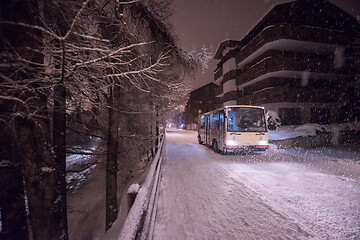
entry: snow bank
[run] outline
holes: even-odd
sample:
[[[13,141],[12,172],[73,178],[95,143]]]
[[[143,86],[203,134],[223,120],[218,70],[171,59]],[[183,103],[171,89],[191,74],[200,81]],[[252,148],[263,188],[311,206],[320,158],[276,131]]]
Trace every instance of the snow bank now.
[[[133,193],[137,193],[139,191],[140,187],[141,186],[137,183],[133,184],[128,188],[128,189],[127,193],[129,194]]]
[[[67,184],[68,184],[74,181],[81,181],[85,180],[87,175],[97,166],[95,164],[84,170],[79,172],[71,172],[66,174],[66,180]]]
[[[86,163],[91,159],[92,155],[73,154],[68,154],[66,157],[66,167],[69,168],[70,166],[82,164]]]
[[[269,130],[269,140],[281,140],[299,137],[300,136],[304,137],[311,136],[315,136],[317,132],[335,132],[339,133],[340,131],[349,130],[360,130],[360,123],[348,123],[338,124],[322,125],[315,123],[308,123],[303,125],[297,126],[292,125],[286,126],[282,126],[277,130],[271,131],[273,130]]]
[[[68,168],[74,165],[76,165],[87,164],[93,156],[94,155],[81,154],[81,153],[79,154],[67,154],[66,159],[66,167]],[[84,153],[89,153],[89,154],[93,153],[96,149],[97,146],[94,146],[89,149],[83,149],[80,147],[74,147],[74,149],[72,149],[76,152],[77,151]]]
[[[281,140],[299,137],[300,136],[307,136],[307,133],[300,131],[295,131],[296,126],[283,126],[277,130],[269,130],[268,134],[269,140]]]
[[[94,141],[92,143],[93,146],[88,149],[84,149],[83,147],[77,146],[72,147],[73,154],[66,154],[66,183],[68,184],[67,188],[72,189],[76,186],[80,185],[80,182],[84,181],[89,173],[96,167],[96,158],[90,154],[95,151],[98,145],[98,142]],[[42,168],[42,172],[48,172],[52,169]]]
[[[307,136],[315,136],[316,134],[316,132],[321,132],[326,130],[326,127],[316,123],[309,123],[302,125],[294,129],[295,132],[301,132],[305,134]]]
[[[360,131],[360,122],[356,123],[352,123],[348,122],[348,123],[335,124],[331,124],[326,127],[326,130],[329,131],[338,131],[351,130],[355,130]]]

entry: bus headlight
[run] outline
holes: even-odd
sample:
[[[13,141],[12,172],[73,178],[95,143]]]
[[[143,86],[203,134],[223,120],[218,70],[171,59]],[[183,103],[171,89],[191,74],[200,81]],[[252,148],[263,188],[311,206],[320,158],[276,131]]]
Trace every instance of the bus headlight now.
[[[258,141],[257,145],[268,145],[268,142],[264,140],[259,140],[261,141]]]
[[[234,146],[238,145],[236,141],[232,140],[227,140],[226,143],[226,145],[230,146]]]

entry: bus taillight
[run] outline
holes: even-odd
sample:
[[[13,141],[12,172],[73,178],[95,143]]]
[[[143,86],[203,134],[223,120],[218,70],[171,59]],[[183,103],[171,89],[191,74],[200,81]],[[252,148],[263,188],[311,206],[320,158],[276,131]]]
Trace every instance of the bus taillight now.
[[[257,145],[256,148],[260,149],[261,148],[268,149],[269,147],[269,145]]]

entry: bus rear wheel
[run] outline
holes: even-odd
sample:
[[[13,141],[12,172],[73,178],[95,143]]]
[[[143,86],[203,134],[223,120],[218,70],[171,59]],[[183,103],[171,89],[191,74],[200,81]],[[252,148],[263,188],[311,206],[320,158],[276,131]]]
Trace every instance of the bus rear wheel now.
[[[216,140],[213,140],[213,144],[212,145],[214,146],[212,146],[215,153],[218,153],[219,152],[218,145]]]

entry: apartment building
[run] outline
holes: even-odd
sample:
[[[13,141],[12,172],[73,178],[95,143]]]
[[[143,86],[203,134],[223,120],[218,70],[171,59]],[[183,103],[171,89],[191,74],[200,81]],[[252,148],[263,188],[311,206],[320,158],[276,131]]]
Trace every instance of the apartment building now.
[[[360,104],[347,100],[349,91],[355,95],[359,93],[360,56],[359,45],[360,24],[356,19],[328,1],[324,0],[298,0],[293,2],[277,5],[241,40],[226,40],[221,42],[214,57],[219,61],[214,72],[214,81],[220,85],[217,96],[223,105],[240,104],[260,105],[277,112],[285,125],[294,125],[312,122],[316,123],[327,124],[340,121],[353,120],[354,114],[345,109],[355,109],[351,104]],[[360,115],[357,111],[358,118],[360,122]]]
[[[199,114],[214,110],[218,105],[216,95],[217,93],[215,91],[219,89],[217,85],[211,82],[210,83],[203,86],[197,89],[192,91],[190,94],[189,99],[185,108],[184,115],[184,121],[187,125],[195,123],[199,122],[198,121]]]

